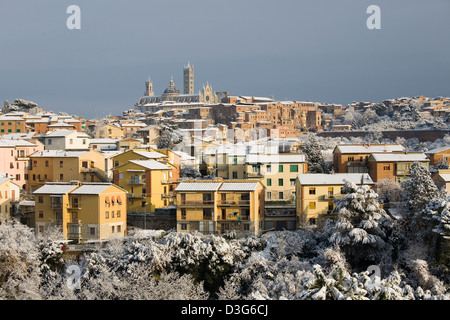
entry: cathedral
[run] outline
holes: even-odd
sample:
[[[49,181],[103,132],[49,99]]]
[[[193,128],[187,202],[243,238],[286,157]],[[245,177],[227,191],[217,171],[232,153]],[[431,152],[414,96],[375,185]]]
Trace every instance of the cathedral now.
[[[134,106],[139,110],[143,112],[180,108],[185,109],[204,106],[218,103],[219,99],[218,94],[212,90],[212,87],[207,83],[200,92],[194,94],[194,67],[189,62],[183,69],[183,78],[184,80],[183,93],[176,87],[173,79],[171,79],[169,85],[160,96],[155,96],[153,89],[153,83],[149,77],[145,84],[145,91],[144,96],[140,98],[138,103]]]

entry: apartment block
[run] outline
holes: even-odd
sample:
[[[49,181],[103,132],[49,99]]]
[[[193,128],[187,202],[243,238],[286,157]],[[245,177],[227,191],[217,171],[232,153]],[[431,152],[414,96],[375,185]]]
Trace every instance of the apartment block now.
[[[259,154],[248,155],[245,160],[245,177],[249,179],[261,179],[261,181],[265,187],[265,198],[267,202],[272,201],[278,201],[293,202],[295,197],[295,182],[298,174],[302,174],[307,173],[307,164],[305,155],[301,154],[275,154],[271,155]]]
[[[175,185],[169,181],[172,167],[155,160],[129,160],[129,161],[114,168],[114,183],[128,192],[128,212],[155,212],[155,208],[166,208],[174,203],[174,192]]]
[[[182,182],[175,188],[177,208],[177,232],[188,232],[197,231],[206,234],[224,234],[233,230],[238,234],[249,234],[258,235],[263,228],[264,216],[264,186],[260,181],[242,180],[213,180],[211,181],[190,181]]]
[[[450,146],[445,146],[443,147],[437,148],[430,150],[426,151],[425,153],[430,160],[430,165],[436,165],[440,163],[445,163],[450,166]]]
[[[109,181],[105,172],[105,158],[103,154],[92,150],[86,151],[45,150],[37,152],[30,156],[28,168],[27,185],[27,191],[31,193],[41,187],[48,182],[68,182],[75,180],[86,182],[104,182]]]
[[[37,232],[41,232],[50,227],[57,227],[61,229],[66,239],[74,241],[74,243],[78,243],[95,240],[102,240],[125,236],[127,228],[126,220],[127,216],[127,192],[121,188],[111,183],[81,183],[77,181],[69,183],[47,183],[38,189],[33,193],[35,197],[35,227]]]
[[[22,117],[19,116],[3,115],[1,116],[0,117],[0,136],[9,133],[22,133],[26,132],[25,121]]]
[[[386,153],[403,152],[406,150],[403,146],[396,144],[342,144],[336,146],[333,151],[333,167],[335,172],[340,173],[369,173],[368,160],[371,154],[376,153]]]
[[[405,181],[409,178],[410,172],[409,172],[411,165],[415,162],[420,163],[428,168],[429,166],[429,160],[424,153],[374,153],[368,158],[369,168],[369,174],[375,183],[383,179],[390,179],[399,182]]]
[[[321,225],[325,219],[329,218],[335,206],[333,201],[337,198],[342,197],[343,193],[342,189],[347,179],[359,186],[364,185],[373,186],[374,182],[368,174],[362,173],[310,174],[298,174],[296,182],[296,204],[297,226],[300,227],[305,224],[316,225]]]
[[[14,140],[0,139],[0,172],[7,174],[7,176],[13,179],[15,183],[23,189],[27,188],[26,187],[30,155],[34,154],[36,152],[43,150],[44,146],[40,143],[36,142],[37,143],[30,142],[23,140]]]

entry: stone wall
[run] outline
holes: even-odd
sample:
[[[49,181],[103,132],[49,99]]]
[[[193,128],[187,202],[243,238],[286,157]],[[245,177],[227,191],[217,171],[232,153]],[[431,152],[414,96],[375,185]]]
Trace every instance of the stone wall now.
[[[395,131],[382,131],[382,137],[394,141],[397,137],[401,137],[406,139],[417,138],[420,142],[424,142],[428,141],[433,142],[437,140],[445,137],[445,135],[450,134],[450,130],[401,130]],[[319,133],[316,135],[324,137],[344,137],[348,138],[353,137],[366,137],[374,134],[374,131],[324,131]]]

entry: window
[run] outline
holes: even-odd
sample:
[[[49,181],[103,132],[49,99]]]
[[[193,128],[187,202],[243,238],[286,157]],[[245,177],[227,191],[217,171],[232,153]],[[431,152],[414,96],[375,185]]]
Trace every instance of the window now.
[[[316,219],[314,218],[310,218],[309,220],[309,224],[311,224],[315,225],[316,223]]]
[[[60,161],[59,163],[59,167],[62,168],[63,168],[63,161]]]
[[[271,192],[267,192],[267,199],[271,200],[269,199],[273,198],[271,196]]]
[[[278,179],[278,184],[279,186],[283,186],[283,179]]]
[[[186,223],[182,223],[181,226],[181,230],[186,231],[187,229],[187,224]]]
[[[114,218],[115,217],[115,213],[113,210],[111,213],[111,218]]]
[[[316,193],[316,188],[312,187],[313,188],[309,188],[309,194],[311,195],[315,195]]]
[[[390,169],[390,165],[386,165],[383,167],[384,171],[389,171]]]
[[[290,165],[290,172],[298,172],[298,165]]]
[[[181,211],[181,219],[186,219],[186,209],[182,208]]]
[[[63,174],[60,174],[59,176],[59,180],[62,181],[64,180],[64,178]]]
[[[267,167],[267,173],[271,173],[272,172],[271,169],[271,165],[267,165],[266,169]]]
[[[108,219],[109,217],[109,211],[105,211],[105,219]]]
[[[309,209],[314,210],[312,209],[316,209],[316,202],[310,202],[309,205]]]
[[[121,210],[118,210],[117,213],[117,217],[120,218],[121,216]]]
[[[73,139],[69,139],[69,144],[73,144]]]
[[[266,182],[267,186],[272,186],[272,179],[268,178],[270,179],[267,179],[267,184]]]
[[[43,203],[43,196],[38,196],[38,203]]]
[[[48,139],[48,145],[52,145],[52,139]]]
[[[39,217],[41,220],[44,216],[44,215],[43,211],[39,211]]]
[[[280,173],[283,172],[283,165],[279,165],[279,171]]]
[[[283,192],[279,192],[279,199],[282,200],[284,199],[284,193]]]
[[[348,159],[348,161],[354,161],[354,156],[349,156]]]
[[[114,233],[115,231],[115,226],[112,226],[111,228],[111,232]]]
[[[90,227],[89,231],[90,229],[90,235],[95,235],[96,231],[95,233],[95,227]]]
[[[117,227],[117,232],[121,232],[121,227],[119,224]]]
[[[232,172],[232,175],[233,179],[237,179],[237,172],[233,171],[235,172]]]
[[[295,177],[294,179],[290,179],[290,184],[291,186],[295,186]]]

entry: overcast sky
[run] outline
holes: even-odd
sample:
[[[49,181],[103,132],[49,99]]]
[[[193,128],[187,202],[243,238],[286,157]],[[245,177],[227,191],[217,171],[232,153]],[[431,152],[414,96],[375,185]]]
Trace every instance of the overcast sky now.
[[[62,111],[91,118],[120,113],[132,107],[144,93],[145,80],[150,76],[154,83],[154,90],[157,96],[167,87],[172,75],[178,89],[183,90],[182,75],[183,67],[189,60],[195,67],[195,92],[199,91],[206,82],[210,83],[215,91],[228,91],[232,95],[272,96],[278,100],[298,100],[346,104],[355,101],[378,101],[388,98],[422,95],[433,97],[450,95],[450,0],[306,0],[151,0],[114,1],[100,0],[38,0],[0,0],[0,99],[12,101],[17,98],[33,100],[46,110]],[[66,26],[68,5],[79,5],[81,12],[81,30],[69,30]],[[374,4],[381,8],[381,30],[369,30],[365,24],[370,15],[366,13],[367,7]]]

